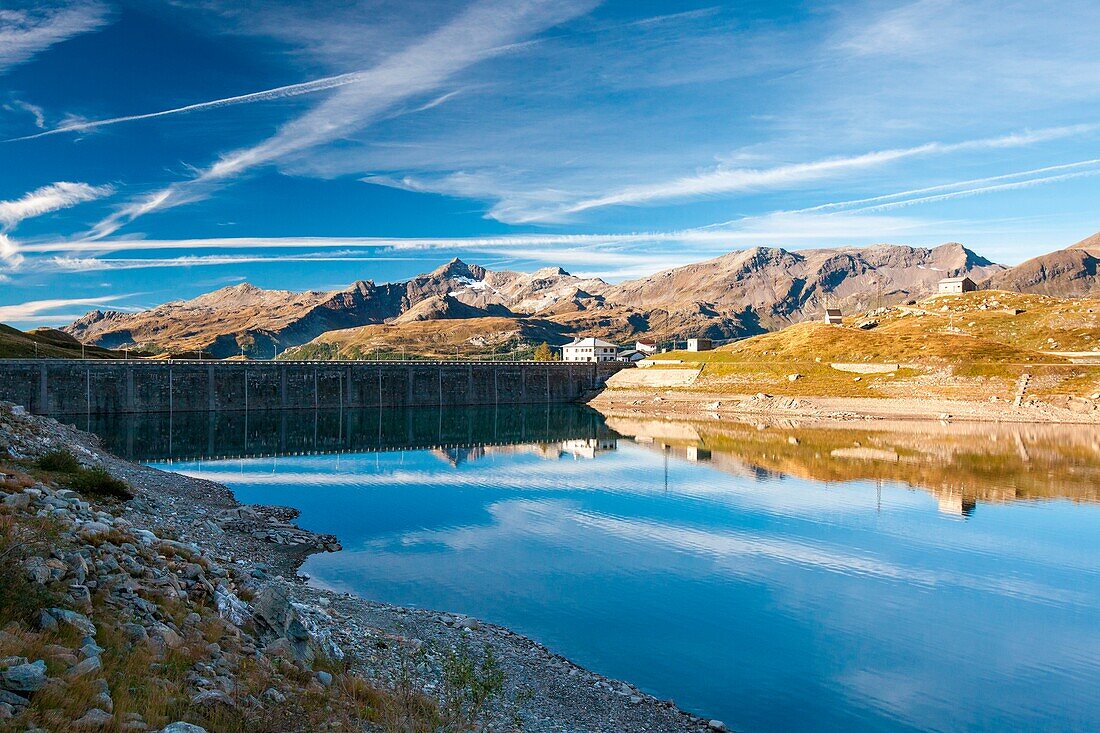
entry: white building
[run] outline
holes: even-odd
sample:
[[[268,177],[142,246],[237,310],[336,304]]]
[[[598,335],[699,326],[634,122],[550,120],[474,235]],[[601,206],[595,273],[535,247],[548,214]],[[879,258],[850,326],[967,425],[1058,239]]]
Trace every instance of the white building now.
[[[705,338],[692,338],[687,340],[687,351],[691,352],[708,351],[713,348],[711,339]]]
[[[619,347],[613,343],[590,337],[582,339],[577,339],[562,347],[562,360],[568,362],[595,362],[614,361],[618,360]]]
[[[843,317],[840,309],[830,308],[825,310],[824,323],[831,325],[843,325]]]
[[[619,352],[618,357],[619,361],[634,362],[641,361],[650,355],[637,349],[633,349],[631,350],[626,350]]]
[[[635,350],[641,352],[648,354],[653,354],[657,352],[657,345],[655,341],[637,340],[635,343]]]
[[[955,294],[967,292],[972,292],[978,290],[977,284],[970,278],[965,276],[940,279],[938,283],[938,294]]]

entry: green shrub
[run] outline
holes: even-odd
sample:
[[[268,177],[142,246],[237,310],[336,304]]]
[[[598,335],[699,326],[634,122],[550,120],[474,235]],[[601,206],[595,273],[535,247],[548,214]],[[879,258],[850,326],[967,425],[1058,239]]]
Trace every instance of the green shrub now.
[[[127,499],[131,499],[134,495],[127,484],[113,476],[104,469],[99,467],[88,469],[81,469],[75,473],[69,483],[71,487],[82,494]]]
[[[70,452],[62,449],[57,449],[49,452],[40,457],[37,461],[37,467],[43,470],[73,474],[78,472],[83,468],[77,460]]]
[[[480,662],[473,653],[464,638],[455,650],[446,652],[443,662],[443,731],[485,731],[487,726],[484,717],[486,707],[503,692],[505,680],[505,675],[490,646],[486,643]]]

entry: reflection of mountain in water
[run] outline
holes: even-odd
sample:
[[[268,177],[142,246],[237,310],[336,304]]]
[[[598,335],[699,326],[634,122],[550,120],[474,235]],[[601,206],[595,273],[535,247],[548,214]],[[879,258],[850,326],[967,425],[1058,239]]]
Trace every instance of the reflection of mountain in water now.
[[[889,481],[928,491],[937,498],[941,513],[969,517],[978,502],[1060,498],[1091,502],[1100,501],[1100,430],[1075,426],[1031,426],[964,423],[946,425],[881,422],[869,429],[866,423],[824,428],[803,428],[795,424],[771,427],[732,423],[671,423],[666,421],[607,418],[608,427],[634,441],[685,461],[706,461],[717,470],[754,481],[787,474],[825,484],[865,480]]]
[[[808,428],[792,422],[770,427],[731,422],[673,422],[603,417],[590,409],[572,404],[473,408],[298,411],[116,415],[93,417],[89,427],[104,438],[108,450],[134,460],[151,461],[414,450],[428,450],[452,466],[504,454],[531,454],[546,459],[596,460],[616,448],[616,440],[628,435],[637,444],[664,453],[667,459],[704,463],[724,473],[754,482],[789,475],[825,484],[872,480],[902,484],[934,494],[944,514],[969,517],[977,503],[1056,498],[1100,502],[1100,430],[1071,426],[1018,426],[963,423],[947,425],[879,422]]]

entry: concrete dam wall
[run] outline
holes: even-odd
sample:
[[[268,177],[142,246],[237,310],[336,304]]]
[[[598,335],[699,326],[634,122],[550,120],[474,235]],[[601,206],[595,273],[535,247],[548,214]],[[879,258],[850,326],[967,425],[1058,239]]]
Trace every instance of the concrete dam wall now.
[[[22,405],[35,414],[178,412],[233,410],[455,406],[575,402],[590,391],[601,387],[610,375],[629,365],[621,363],[505,362],[368,362],[352,361],[314,362],[246,362],[51,360],[0,360],[0,399]]]

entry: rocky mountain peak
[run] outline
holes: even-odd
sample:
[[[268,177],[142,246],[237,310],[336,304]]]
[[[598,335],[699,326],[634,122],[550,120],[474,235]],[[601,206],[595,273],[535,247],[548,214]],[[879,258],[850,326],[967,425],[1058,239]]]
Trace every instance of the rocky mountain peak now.
[[[479,280],[483,279],[486,271],[482,266],[467,264],[457,257],[453,259],[429,273],[429,277],[441,279],[448,278],[469,278],[475,280]]]
[[[1097,256],[1100,256],[1100,232],[1096,233],[1072,245],[1068,249],[1076,249],[1085,250]]]

